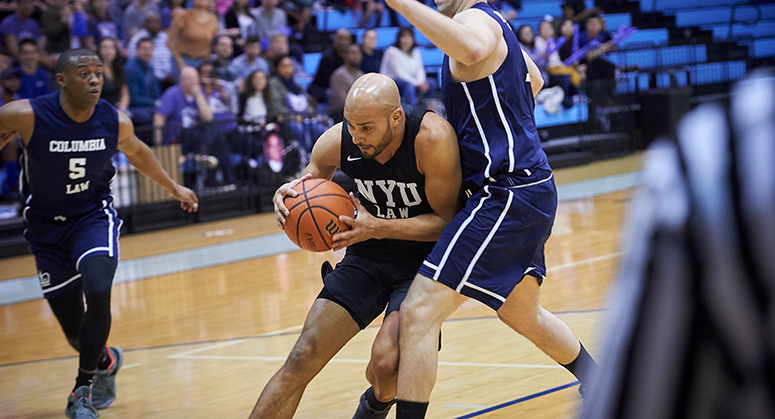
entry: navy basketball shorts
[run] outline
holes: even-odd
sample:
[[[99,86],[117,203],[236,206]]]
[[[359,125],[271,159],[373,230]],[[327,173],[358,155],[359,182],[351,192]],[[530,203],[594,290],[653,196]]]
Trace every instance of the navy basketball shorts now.
[[[423,263],[418,273],[446,285],[464,295],[482,302],[497,311],[517,284],[527,275],[536,277],[540,285],[546,274],[544,255],[544,245],[551,232],[557,207],[557,196],[553,176],[530,184],[508,187],[488,185],[468,199],[465,207],[445,229],[433,250]]]
[[[383,312],[387,315],[399,309],[425,255],[411,260],[405,259],[387,262],[359,255],[346,254],[342,261],[324,279],[324,288],[317,297],[333,301],[347,310],[362,330],[366,327]]]
[[[77,218],[70,217],[64,220],[34,215],[34,211],[25,212],[25,236],[30,244],[30,249],[35,258],[40,283],[45,298],[57,297],[66,287],[76,284],[80,285],[80,263],[86,258],[94,256],[108,256],[119,260],[119,235],[122,222],[111,205],[106,203],[105,207]],[[104,278],[106,282],[114,278]]]

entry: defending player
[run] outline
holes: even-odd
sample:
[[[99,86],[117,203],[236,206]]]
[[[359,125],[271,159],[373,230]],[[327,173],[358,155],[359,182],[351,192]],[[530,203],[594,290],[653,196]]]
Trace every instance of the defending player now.
[[[289,418],[293,416],[306,386],[343,346],[385,310],[385,318],[373,344],[371,359],[367,369],[367,378],[373,386],[362,395],[355,418],[384,418],[395,398],[398,357],[398,309],[418,268],[461,203],[461,171],[456,137],[452,128],[444,119],[432,113],[401,107],[398,88],[389,77],[372,73],[360,77],[351,88],[346,99],[344,112],[345,120],[325,132],[316,143],[304,177],[331,179],[338,167],[356,182],[361,200],[356,218],[339,217],[352,228],[334,236],[334,249],[347,248],[346,256],[325,278],[324,287],[309,312],[299,338],[285,363],[264,388],[250,418]],[[279,188],[274,197],[276,218],[282,227],[287,213],[283,198],[297,194],[290,188],[301,180],[297,179]]]
[[[428,258],[424,261],[401,308],[400,347],[397,418],[424,418],[436,376],[438,331],[442,323],[467,297],[477,299],[497,311],[499,318],[581,379],[580,370],[595,363],[567,325],[539,304],[539,289],[546,273],[543,248],[553,225],[557,204],[557,196],[551,169],[540,143],[534,120],[534,96],[544,84],[535,65],[520,48],[513,31],[503,17],[483,0],[436,0],[439,13],[415,0],[387,0],[389,6],[403,15],[432,42],[446,53],[442,67],[442,87],[448,118],[459,138],[464,183],[471,194],[465,207],[447,227]]]
[[[109,184],[116,172],[110,161],[116,150],[122,151],[135,168],[161,185],[189,212],[197,210],[197,199],[193,192],[170,179],[148,147],[135,137],[130,118],[100,98],[103,83],[102,64],[96,53],[87,49],[73,49],[60,54],[56,68],[56,78],[63,91],[29,100],[14,101],[0,108],[0,149],[18,132],[24,145],[22,181],[27,205],[24,210],[25,234],[33,254],[44,295],[61,326],[70,345],[79,352],[79,368],[75,386],[69,397],[65,413],[69,418],[95,418],[97,409],[108,407],[116,397],[115,377],[123,362],[123,353],[120,348],[106,346],[111,321],[110,292],[119,256],[118,239],[122,223],[113,207]]]

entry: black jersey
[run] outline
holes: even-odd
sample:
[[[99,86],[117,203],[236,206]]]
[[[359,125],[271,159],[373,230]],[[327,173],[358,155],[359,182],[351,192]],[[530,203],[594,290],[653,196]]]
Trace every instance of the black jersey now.
[[[418,170],[415,152],[415,139],[419,131],[422,120],[427,111],[405,106],[405,130],[402,142],[393,157],[383,165],[372,159],[364,158],[359,148],[354,144],[347,128],[347,120],[343,121],[340,159],[341,170],[355,182],[360,201],[370,214],[378,218],[389,219],[409,218],[433,212],[425,193],[425,178]],[[389,260],[405,255],[409,257],[425,257],[432,249],[435,242],[423,242],[387,239],[371,239],[348,247],[348,252],[385,260]]]

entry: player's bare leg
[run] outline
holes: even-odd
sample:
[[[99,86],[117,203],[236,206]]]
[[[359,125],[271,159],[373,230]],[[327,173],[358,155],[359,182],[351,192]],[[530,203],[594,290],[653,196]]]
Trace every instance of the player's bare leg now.
[[[568,325],[553,314],[542,307],[539,303],[539,295],[540,287],[535,277],[527,275],[514,289],[498,311],[498,316],[504,323],[529,340],[553,359],[561,364],[569,364],[576,358],[580,350],[580,343]]]
[[[359,332],[359,327],[346,310],[337,304],[325,299],[317,299],[309,311],[301,334],[284,365],[270,380],[263,390],[250,416],[251,419],[263,418],[280,419],[293,417],[305,389],[309,383],[341,348]]]
[[[402,401],[428,403],[436,379],[439,335],[442,322],[467,299],[450,288],[421,275],[417,274],[400,309],[400,355],[397,400]]]
[[[366,378],[373,387],[376,398],[378,401],[386,403],[392,401],[396,395],[398,372],[399,350],[398,333],[399,335],[399,311],[394,311],[386,317],[376,337],[372,346],[371,357],[366,370]]]

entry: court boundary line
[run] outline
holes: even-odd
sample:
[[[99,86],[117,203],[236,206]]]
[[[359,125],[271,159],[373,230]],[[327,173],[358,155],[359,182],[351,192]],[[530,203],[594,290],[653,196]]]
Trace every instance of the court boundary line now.
[[[194,342],[186,342],[127,349],[123,352],[147,351],[158,349],[165,349],[198,345],[210,343],[214,345],[220,343],[235,341],[243,341],[257,339],[262,339],[280,336],[285,336],[299,333],[292,330],[303,328],[302,324],[288,328],[252,336],[233,338],[216,339]],[[0,369],[7,367],[19,366],[23,365],[57,361],[68,359],[77,358],[77,354],[73,355],[17,362],[4,364],[0,364]],[[551,312],[556,315],[584,313],[582,314],[610,311],[604,307],[599,309],[578,310]],[[466,318],[457,318],[444,320],[446,322],[452,322],[476,320],[497,319],[497,315],[491,316],[481,316]],[[367,328],[376,328],[381,326],[381,324],[367,326]]]
[[[508,407],[546,395],[568,388],[578,385],[578,381],[574,382],[552,388],[536,393],[520,398],[484,409],[468,414],[454,418],[455,419],[468,419]]]

